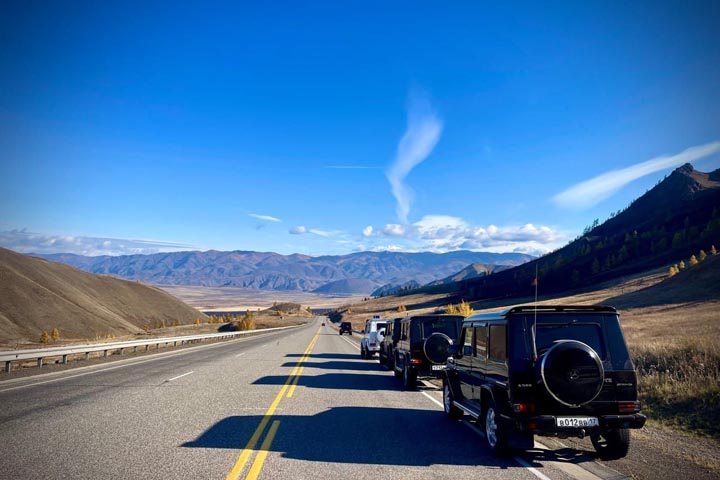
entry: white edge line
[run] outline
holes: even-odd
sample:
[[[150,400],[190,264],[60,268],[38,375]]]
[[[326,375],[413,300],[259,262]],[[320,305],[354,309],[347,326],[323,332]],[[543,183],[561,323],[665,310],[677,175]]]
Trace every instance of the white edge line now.
[[[55,378],[37,382],[20,385],[3,389],[0,382],[0,394],[6,392],[70,379],[101,372],[105,372],[129,366],[141,364],[165,358],[182,355],[192,352],[199,349],[226,346],[231,342],[235,342],[239,343],[263,336],[275,334],[273,331],[265,334],[247,337],[241,337],[235,340],[211,344],[201,345],[180,350],[173,350],[152,354],[149,358],[142,357],[123,360],[117,360],[112,363],[121,362],[128,362],[117,365],[112,365],[105,368],[106,364],[78,367],[78,369],[83,369],[87,368],[92,370],[67,376],[62,376]],[[45,375],[52,375],[64,373],[65,372],[54,372]]]
[[[167,382],[170,382],[186,376],[194,373],[194,371],[190,371],[181,375],[168,379]]]
[[[235,356],[235,357],[239,357],[244,355],[248,352],[244,352],[240,353],[236,355]]]
[[[517,456],[514,456],[513,459],[520,465],[528,470],[537,477],[543,480],[551,480],[551,479],[526,462],[525,460]]]
[[[340,338],[347,343],[353,347],[358,350],[360,350],[360,347],[358,346],[353,342],[341,336]]]
[[[531,473],[537,477],[542,480],[551,480],[551,479],[533,467],[524,460],[518,456],[514,456],[513,459],[521,466],[527,469]],[[420,392],[434,403],[444,409],[443,403],[429,395],[426,391]],[[480,435],[484,437],[484,434],[476,427],[465,421],[462,423],[467,426]]]

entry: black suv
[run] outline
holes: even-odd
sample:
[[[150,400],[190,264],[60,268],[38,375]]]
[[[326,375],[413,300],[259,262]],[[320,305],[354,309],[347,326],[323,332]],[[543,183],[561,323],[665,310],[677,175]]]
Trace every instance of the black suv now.
[[[397,343],[394,349],[394,361],[393,367],[396,378],[402,379],[404,387],[409,390],[415,388],[418,376],[438,376],[446,367],[449,354],[449,347],[456,343],[461,324],[464,317],[456,315],[421,315],[402,318],[399,323],[399,335]]]
[[[403,318],[395,318],[386,324],[384,336],[380,343],[379,358],[380,365],[385,365],[390,369],[394,369],[394,349],[399,339],[400,333],[400,322]]]
[[[352,326],[350,322],[341,322],[339,329],[339,334],[341,335],[344,333],[348,333],[346,334],[352,335]]]
[[[630,428],[642,428],[647,417],[639,413],[640,405],[637,399],[637,379],[619,323],[618,313],[614,308],[602,306],[521,306],[498,313],[475,315],[464,320],[457,346],[450,349],[452,353],[443,381],[444,411],[451,419],[460,419],[464,412],[477,419],[484,431],[487,444],[497,454],[507,453],[510,448],[533,448],[533,435],[582,438],[589,435],[601,459],[617,459],[627,455],[630,443]]]

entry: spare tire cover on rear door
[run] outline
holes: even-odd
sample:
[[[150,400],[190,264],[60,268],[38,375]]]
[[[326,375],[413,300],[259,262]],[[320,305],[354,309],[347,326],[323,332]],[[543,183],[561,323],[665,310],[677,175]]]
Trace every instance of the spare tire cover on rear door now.
[[[543,354],[540,365],[540,372],[543,384],[551,396],[557,401],[566,406],[577,407],[588,403],[595,399],[601,391],[604,380],[604,371],[602,363],[597,353],[587,344],[573,340],[562,340],[557,342]]]
[[[445,364],[449,356],[448,347],[454,343],[446,334],[435,332],[428,337],[425,341],[423,347],[424,352],[429,361],[434,364]]]

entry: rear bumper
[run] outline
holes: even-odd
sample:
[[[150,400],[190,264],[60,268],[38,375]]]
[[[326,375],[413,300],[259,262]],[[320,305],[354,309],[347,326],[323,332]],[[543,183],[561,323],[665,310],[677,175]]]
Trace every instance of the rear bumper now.
[[[515,417],[501,414],[500,418],[506,426],[516,431],[533,433],[538,435],[561,436],[572,436],[583,437],[594,433],[598,433],[612,429],[626,428],[633,429],[638,429],[643,427],[646,421],[646,416],[637,412],[636,414],[618,415],[603,415],[597,416],[599,425],[596,427],[559,427],[556,423],[556,416],[547,415],[526,417]]]

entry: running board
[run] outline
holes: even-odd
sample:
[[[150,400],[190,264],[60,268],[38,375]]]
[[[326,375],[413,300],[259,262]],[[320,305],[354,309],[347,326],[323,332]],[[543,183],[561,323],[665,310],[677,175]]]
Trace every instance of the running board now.
[[[476,419],[480,417],[480,413],[461,404],[456,401],[453,401],[453,405],[460,409],[467,414],[475,418]]]

